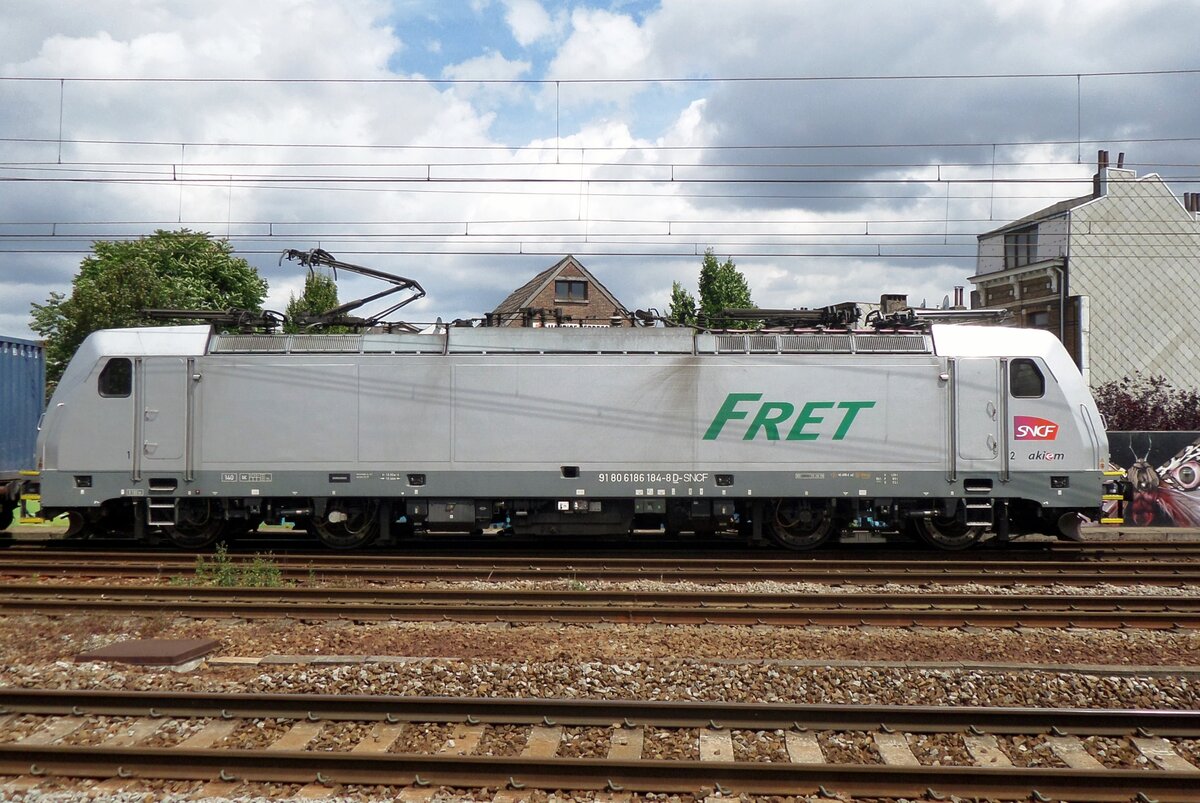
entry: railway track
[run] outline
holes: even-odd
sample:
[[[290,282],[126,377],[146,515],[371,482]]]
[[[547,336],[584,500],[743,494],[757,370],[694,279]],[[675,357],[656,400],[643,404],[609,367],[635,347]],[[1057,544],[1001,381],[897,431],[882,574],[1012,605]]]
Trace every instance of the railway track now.
[[[207,587],[10,584],[0,586],[0,612],[67,616],[84,610],[91,614],[168,614],[205,618],[383,621],[429,621],[539,623],[633,623],[807,626],[1050,627],[1166,629],[1200,627],[1200,597],[1095,595],[850,593],[836,595],[799,593],[594,591],[485,589],[441,589],[229,588]]]
[[[1005,544],[985,543],[964,552],[948,553],[911,542],[844,542],[800,554],[766,545],[751,548],[740,541],[717,538],[687,538],[669,541],[655,536],[594,541],[566,534],[550,540],[504,536],[433,535],[402,542],[392,547],[369,546],[352,552],[348,556],[370,560],[454,553],[461,556],[520,555],[545,557],[618,555],[669,558],[680,555],[765,561],[807,558],[856,561],[905,560],[912,562],[938,562],[948,558],[959,561],[1033,558],[1107,560],[1154,558],[1200,559],[1200,530],[1178,530],[1169,538],[1157,540],[1117,540],[1111,537],[1073,542],[1050,540],[1017,540]],[[130,537],[63,538],[61,534],[22,533],[19,537],[0,531],[0,553],[63,553],[185,556],[190,553],[168,544],[139,543]],[[289,530],[264,531],[253,536],[243,536],[225,543],[231,553],[273,552],[344,558],[348,555],[324,549],[312,537]]]
[[[991,560],[942,558],[938,560],[779,558],[717,558],[582,556],[367,556],[319,553],[271,555],[271,561],[286,581],[333,580],[366,583],[538,580],[619,581],[642,580],[685,581],[704,583],[773,581],[777,582],[946,584],[1029,585],[1093,585],[1099,583],[1173,586],[1200,583],[1200,561],[1153,560],[1095,561],[1070,557],[1038,560],[1001,558]],[[34,550],[0,550],[0,578],[44,577],[67,578],[145,578],[184,577],[193,572],[200,557],[194,554],[127,552],[101,555],[93,552],[42,552]]]
[[[4,735],[0,739],[0,773],[25,776],[27,784],[45,776],[104,779],[115,788],[132,779],[184,779],[210,782],[201,792],[229,792],[241,781],[309,784],[316,793],[352,783],[406,787],[415,792],[441,786],[461,788],[608,790],[610,800],[628,800],[632,791],[909,796],[950,794],[1015,799],[1067,798],[1074,801],[1193,800],[1200,776],[1194,744],[1200,736],[1200,713],[1191,711],[775,705],[637,701],[222,694],[22,689],[1,689]],[[929,733],[957,742],[964,760],[951,764],[924,763],[913,748]],[[1144,759],[1136,770],[1107,766],[1093,755],[1097,738],[1120,743]],[[833,747],[835,734],[850,734],[871,746],[871,763],[847,762]],[[1032,741],[1042,746],[1041,766],[1013,766],[1014,745]],[[750,732],[775,744],[769,762],[736,748]],[[442,727],[441,736],[417,752],[405,734],[428,722]],[[271,740],[248,745],[236,737],[266,719],[278,726]],[[684,748],[682,758],[657,758],[654,744],[663,732]],[[580,729],[589,729],[592,748],[577,756],[568,746]],[[324,735],[350,727],[355,735],[330,749]],[[504,732],[504,749],[496,749],[491,734]],[[157,738],[163,731],[188,735],[173,740]]]

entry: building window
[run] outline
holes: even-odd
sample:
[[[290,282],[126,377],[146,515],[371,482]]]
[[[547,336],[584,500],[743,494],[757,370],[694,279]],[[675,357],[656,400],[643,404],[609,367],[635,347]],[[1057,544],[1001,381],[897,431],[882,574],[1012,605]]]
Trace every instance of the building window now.
[[[1005,252],[1005,268],[1012,268],[1027,265],[1037,261],[1037,227],[1035,226],[1004,234]]]
[[[1030,327],[1037,327],[1039,328],[1050,326],[1050,313],[1047,311],[1035,311],[1029,313],[1027,322]]]
[[[556,280],[555,285],[555,302],[586,302],[588,299],[588,283],[583,280]]]
[[[100,395],[104,397],[129,397],[132,389],[132,364],[129,358],[114,358],[109,360],[101,372],[98,379],[98,390]]]
[[[1010,365],[1010,393],[1015,398],[1040,398],[1044,395],[1045,387],[1045,381],[1042,373],[1034,361],[1022,358],[1013,360]]]

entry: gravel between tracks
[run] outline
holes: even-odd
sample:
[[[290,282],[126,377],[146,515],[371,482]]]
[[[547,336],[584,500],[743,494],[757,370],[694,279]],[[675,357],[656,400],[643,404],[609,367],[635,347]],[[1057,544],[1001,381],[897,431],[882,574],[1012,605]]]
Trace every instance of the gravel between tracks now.
[[[1200,594],[1200,585],[1182,582],[1170,585],[1097,583],[1080,585],[1063,583],[1039,584],[1015,581],[1002,584],[927,582],[915,583],[878,582],[808,582],[758,581],[731,583],[705,583],[683,580],[641,580],[615,581],[559,578],[543,580],[397,581],[384,582],[318,577],[300,583],[303,588],[329,588],[417,590],[486,591],[623,591],[652,593],[733,591],[764,595],[809,594],[836,596],[852,594],[976,594],[981,596],[1042,595],[1071,596],[1169,596],[1194,597]],[[80,578],[68,576],[45,576],[36,579],[42,585],[171,586],[187,585],[193,578],[188,572],[162,576],[119,578]],[[29,576],[0,576],[0,585],[30,583]],[[1090,564],[1078,564],[1084,569]]]
[[[78,615],[49,618],[16,615],[0,619],[0,686],[225,692],[324,693],[764,702],[1191,709],[1200,707],[1200,680],[1190,674],[1128,674],[888,666],[800,665],[800,661],[997,662],[1041,664],[1200,665],[1200,632],[1024,629],[1020,630],[581,625],[487,625],[265,621],[246,621]],[[203,665],[192,672],[72,661],[77,653],[127,638],[219,638],[218,656],[370,655],[394,658],[358,664]],[[765,593],[878,591],[1143,595],[1200,593],[1196,587],[953,586],[843,585],[756,583],[723,588]],[[695,729],[648,730],[642,754],[649,758],[699,758]],[[971,764],[961,738],[951,733],[911,737],[910,746],[924,764]],[[819,738],[829,760],[879,761],[870,733],[826,732]],[[782,736],[773,732],[736,731],[731,735],[737,758],[754,761],[786,761]],[[390,749],[397,752],[435,752],[454,736],[451,725],[406,726]],[[1013,737],[1000,743],[1018,766],[1063,766],[1043,739]],[[558,755],[602,757],[609,744],[598,728],[567,728]],[[138,800],[197,795],[200,785],[132,783],[125,792],[97,799]],[[1127,740],[1091,739],[1086,748],[1108,766],[1143,767]],[[524,742],[526,728],[486,729],[474,754],[512,755]],[[330,723],[308,749],[347,749],[364,737],[367,727]],[[10,795],[13,800],[88,800],[89,784],[49,783],[37,793]],[[585,584],[588,589],[665,590],[715,590],[706,584],[643,582]],[[291,723],[273,722],[228,737],[242,747],[269,741]],[[237,799],[276,799],[297,793],[296,785],[253,785],[237,789]],[[152,744],[174,745],[195,731],[204,720],[177,726],[155,734]],[[496,790],[447,790],[434,800],[491,800]],[[345,789],[332,800],[369,800],[396,790]],[[593,796],[531,792],[530,801],[588,800]],[[633,800],[693,803],[692,795],[641,795]],[[507,582],[503,587],[578,588],[579,584]],[[1179,753],[1200,762],[1200,744],[1182,743]],[[80,733],[79,738],[122,725],[114,719]],[[0,740],[22,731],[25,718],[17,718]],[[459,584],[494,589],[496,584]]]
[[[962,705],[1109,708],[1126,707],[1192,709],[1200,706],[1200,684],[1192,678],[1172,675],[1148,677],[1037,671],[999,671],[863,666],[789,666],[757,663],[719,664],[679,659],[650,662],[582,663],[563,661],[527,663],[439,660],[392,664],[320,665],[301,667],[218,667],[186,675],[143,668],[60,663],[46,667],[23,665],[5,667],[0,682],[17,687],[271,693],[313,693],[662,700],[844,704]]]

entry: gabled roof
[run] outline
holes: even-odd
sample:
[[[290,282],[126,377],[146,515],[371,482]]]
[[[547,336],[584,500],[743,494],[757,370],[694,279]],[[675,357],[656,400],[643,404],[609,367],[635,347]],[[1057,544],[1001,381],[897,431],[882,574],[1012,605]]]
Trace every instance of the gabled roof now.
[[[532,302],[549,284],[560,276],[568,267],[572,268],[606,299],[610,302],[618,314],[626,315],[630,313],[620,301],[577,260],[572,255],[568,255],[556,264],[538,274],[507,297],[492,312],[496,314],[515,313],[524,308],[529,307]]]
[[[1089,194],[1075,198],[1058,202],[993,230],[978,235],[978,239],[986,238],[1004,232],[1020,228],[1033,223],[1063,215],[1077,207],[1096,199],[1094,193]]]

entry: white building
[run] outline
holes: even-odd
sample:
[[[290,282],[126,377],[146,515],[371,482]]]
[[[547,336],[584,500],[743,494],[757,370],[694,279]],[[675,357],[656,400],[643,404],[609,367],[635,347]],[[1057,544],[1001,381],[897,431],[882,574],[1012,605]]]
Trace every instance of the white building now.
[[[1046,329],[1059,335],[1093,388],[1138,372],[1145,376],[1164,376],[1178,389],[1200,389],[1200,329],[1195,322],[1200,289],[1200,193],[1185,193],[1182,203],[1156,173],[1140,177],[1132,170],[1108,166],[1107,151],[1101,151],[1092,194],[1063,201],[978,237],[977,274],[969,279],[977,287],[977,307],[1008,308],[1014,313],[1010,324]]]

